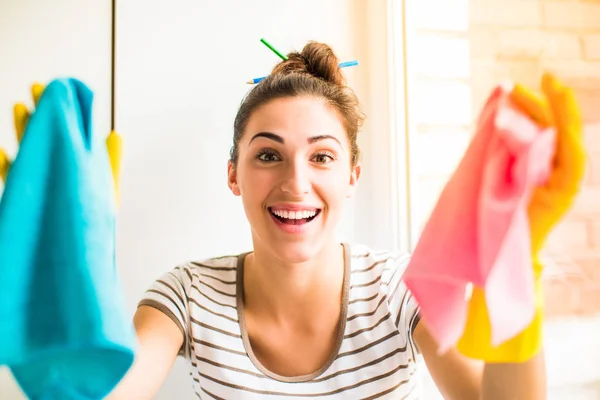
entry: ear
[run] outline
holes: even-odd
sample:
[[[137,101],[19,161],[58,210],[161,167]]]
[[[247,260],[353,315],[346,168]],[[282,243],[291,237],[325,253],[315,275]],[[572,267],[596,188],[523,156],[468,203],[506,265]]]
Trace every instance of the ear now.
[[[230,161],[228,161],[228,185],[230,189],[235,196],[240,196],[241,194],[237,178],[237,172],[233,164],[230,159]]]
[[[346,197],[349,198],[353,196],[356,191],[361,171],[361,167],[359,163],[356,166],[352,168],[348,190]]]

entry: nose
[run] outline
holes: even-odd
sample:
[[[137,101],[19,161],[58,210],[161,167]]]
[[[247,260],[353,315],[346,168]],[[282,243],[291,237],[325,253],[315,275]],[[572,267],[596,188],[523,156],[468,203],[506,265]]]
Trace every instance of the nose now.
[[[310,176],[310,169],[304,160],[295,160],[289,163],[285,168],[284,174],[281,185],[281,190],[285,193],[296,196],[300,196],[309,193],[311,187]]]

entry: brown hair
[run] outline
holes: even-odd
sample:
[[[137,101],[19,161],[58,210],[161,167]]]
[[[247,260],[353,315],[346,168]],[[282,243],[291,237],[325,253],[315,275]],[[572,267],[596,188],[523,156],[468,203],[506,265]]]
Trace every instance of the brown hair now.
[[[239,144],[250,117],[258,108],[272,100],[279,98],[302,96],[312,96],[322,99],[337,111],[342,118],[350,144],[352,167],[357,164],[359,157],[359,151],[357,143],[357,135],[364,118],[359,106],[358,100],[352,89],[348,87],[340,69],[338,59],[331,48],[326,44],[314,42],[309,42],[300,53],[294,52],[288,54],[288,59],[281,62],[275,66],[271,74],[254,87],[243,100],[235,119],[233,143],[230,153],[230,160],[236,167],[239,154]]]

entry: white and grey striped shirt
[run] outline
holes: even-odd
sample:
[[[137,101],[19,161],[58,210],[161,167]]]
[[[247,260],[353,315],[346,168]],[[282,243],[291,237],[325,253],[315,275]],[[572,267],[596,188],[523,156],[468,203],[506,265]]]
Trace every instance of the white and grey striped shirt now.
[[[245,254],[183,264],[162,276],[148,290],[139,304],[155,307],[163,312],[177,324],[185,339],[179,354],[189,360],[194,389],[199,398],[230,399],[289,399],[293,398],[394,399],[414,399],[418,397],[415,359],[417,351],[412,339],[412,333],[419,319],[418,307],[401,279],[409,256],[395,253],[372,253],[367,247],[345,245],[345,259],[344,290],[338,347],[328,362],[318,371],[307,376],[286,378],[270,372],[256,359],[250,345],[245,327],[242,303],[243,295],[243,269]]]

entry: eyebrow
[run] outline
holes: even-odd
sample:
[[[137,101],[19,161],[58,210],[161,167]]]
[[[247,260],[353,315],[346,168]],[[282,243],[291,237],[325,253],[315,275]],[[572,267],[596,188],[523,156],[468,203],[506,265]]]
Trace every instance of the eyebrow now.
[[[279,143],[284,144],[285,142],[284,138],[276,134],[269,132],[259,132],[252,137],[249,143],[250,143],[255,139],[262,137],[275,141]],[[334,136],[330,135],[319,135],[308,138],[308,143],[311,144],[323,140],[328,139],[332,139],[339,143],[338,144],[342,145],[338,138]]]

